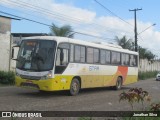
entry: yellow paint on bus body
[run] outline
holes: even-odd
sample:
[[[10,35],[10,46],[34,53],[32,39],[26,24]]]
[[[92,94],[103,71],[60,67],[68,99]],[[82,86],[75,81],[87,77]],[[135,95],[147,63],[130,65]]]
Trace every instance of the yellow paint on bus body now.
[[[32,88],[35,89],[34,87],[30,86],[21,86],[22,83],[29,83],[34,85],[38,85],[40,91],[41,90],[48,91],[53,91],[68,90],[70,89],[70,85],[72,80],[74,76],[68,75],[55,75],[55,78],[48,79],[44,80],[31,80],[23,79],[18,76],[16,76],[16,86],[28,88]],[[79,76],[81,79],[81,88],[92,88],[99,87],[114,86],[116,85],[116,81],[118,76],[116,75],[104,76],[106,75],[101,76],[95,75],[82,75],[84,76]],[[123,81],[123,85],[126,85],[132,83],[137,82],[137,76],[133,75],[131,76],[126,76],[126,78],[124,82]]]

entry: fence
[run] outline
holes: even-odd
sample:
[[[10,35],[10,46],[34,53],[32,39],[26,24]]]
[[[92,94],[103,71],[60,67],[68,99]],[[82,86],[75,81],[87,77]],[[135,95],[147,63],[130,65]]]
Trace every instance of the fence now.
[[[139,62],[139,70],[140,72],[153,71],[160,71],[160,60],[155,60],[149,61],[146,59],[140,59]]]

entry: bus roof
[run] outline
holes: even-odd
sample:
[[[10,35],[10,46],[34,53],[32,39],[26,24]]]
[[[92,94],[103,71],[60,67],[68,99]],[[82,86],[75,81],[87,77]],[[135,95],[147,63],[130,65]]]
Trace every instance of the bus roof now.
[[[129,49],[124,49],[120,46],[116,45],[103,42],[89,42],[84,40],[80,40],[71,38],[64,37],[52,36],[36,36],[32,37],[27,37],[22,40],[35,39],[45,40],[43,39],[48,40],[53,40],[57,41],[58,44],[62,42],[67,42],[75,44],[83,45],[93,47],[104,49],[115,51],[126,53],[137,55],[138,55],[138,52],[127,50]]]

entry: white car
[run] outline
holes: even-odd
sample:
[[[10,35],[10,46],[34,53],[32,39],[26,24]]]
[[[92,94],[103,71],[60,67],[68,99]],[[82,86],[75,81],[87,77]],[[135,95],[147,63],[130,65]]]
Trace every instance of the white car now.
[[[158,73],[156,77],[156,80],[159,81],[160,81],[160,73]]]

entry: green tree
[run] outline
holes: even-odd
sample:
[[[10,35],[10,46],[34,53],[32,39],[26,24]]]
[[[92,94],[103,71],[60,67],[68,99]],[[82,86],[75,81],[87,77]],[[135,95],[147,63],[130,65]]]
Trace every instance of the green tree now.
[[[139,58],[141,59],[145,59],[147,57],[145,55],[147,50],[146,49],[139,46]]]
[[[155,55],[150,51],[145,48],[143,48],[139,46],[139,56],[141,59],[145,59],[152,60],[155,58]]]
[[[133,39],[128,39],[126,38],[128,37],[124,36],[121,38],[120,39],[117,35],[115,38],[118,45],[120,45],[122,48],[132,50],[134,51],[134,47],[135,45],[133,41],[131,40]],[[139,47],[139,57],[140,59],[144,59],[153,60],[156,56],[150,51],[145,48],[144,48],[140,46]]]
[[[128,37],[124,36],[121,38],[120,39],[117,35],[115,38],[118,45],[119,45],[123,48],[125,49],[134,50],[134,42],[133,44],[132,39],[128,39],[126,38]]]
[[[52,26],[50,28],[50,32],[51,30],[50,35],[57,36],[59,36],[73,38],[74,37],[74,33],[71,26],[69,25],[65,25],[61,27],[59,27],[52,23]]]

